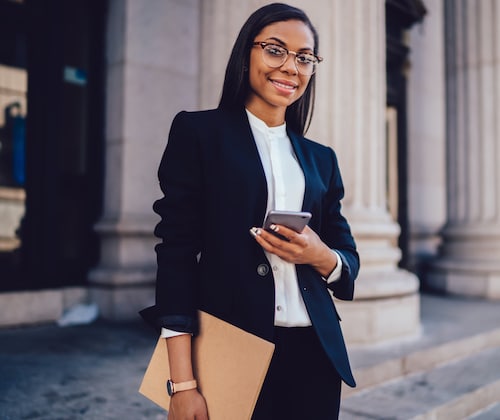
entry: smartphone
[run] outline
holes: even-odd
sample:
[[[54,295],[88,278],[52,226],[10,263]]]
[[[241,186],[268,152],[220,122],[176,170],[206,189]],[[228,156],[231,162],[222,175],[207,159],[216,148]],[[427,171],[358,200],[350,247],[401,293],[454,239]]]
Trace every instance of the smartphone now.
[[[292,211],[270,210],[266,216],[264,224],[264,228],[268,231],[271,224],[277,224],[285,226],[299,233],[301,232],[308,223],[312,216],[311,212]]]

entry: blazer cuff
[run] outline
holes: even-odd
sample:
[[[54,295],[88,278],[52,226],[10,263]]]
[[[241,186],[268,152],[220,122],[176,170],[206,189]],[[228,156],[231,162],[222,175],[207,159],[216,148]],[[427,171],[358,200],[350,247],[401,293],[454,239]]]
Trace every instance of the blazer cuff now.
[[[332,272],[328,277],[323,277],[327,284],[330,284],[340,279],[342,272],[342,267],[343,265],[342,260],[339,254],[339,253],[332,249],[331,251],[334,253],[337,259],[337,264],[335,268]]]
[[[144,309],[139,312],[142,318],[160,334],[163,327],[164,328],[182,333],[188,333],[193,335],[197,335],[199,331],[198,318],[185,315],[166,315],[160,312],[159,308],[155,305]]]
[[[354,295],[354,278],[352,278],[352,271],[350,266],[347,260],[344,255],[340,251],[336,251],[342,262],[341,273],[340,278],[336,281],[330,282],[332,283],[327,283],[327,287],[334,293],[335,297],[344,300],[352,300]]]

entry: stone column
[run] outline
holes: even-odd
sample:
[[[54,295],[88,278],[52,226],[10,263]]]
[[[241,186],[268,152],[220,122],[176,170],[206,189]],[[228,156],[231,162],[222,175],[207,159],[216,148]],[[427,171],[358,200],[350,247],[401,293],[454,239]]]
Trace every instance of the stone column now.
[[[401,252],[397,246],[399,227],[391,218],[387,210],[385,108],[385,11],[384,0],[319,0],[312,2],[305,0],[288,2],[306,11],[317,28],[320,36],[320,52],[325,58],[318,71],[315,115],[308,136],[334,148],[338,153],[346,191],[344,211],[350,222],[358,244],[362,262],[362,269],[357,284],[354,302],[339,302],[339,309],[343,314],[343,323],[346,339],[351,343],[371,343],[416,334],[419,330],[419,306],[418,281],[415,276],[397,267]],[[250,5],[229,0],[202,1],[202,43],[205,54],[202,58],[201,89],[202,106],[213,106],[217,104],[227,59],[238,30],[251,12],[267,2],[255,1]],[[222,25],[222,21],[230,23]]]
[[[343,319],[343,328],[347,341],[352,344],[369,344],[416,334],[420,328],[418,279],[412,274],[397,267],[401,254],[397,244],[400,227],[391,217],[388,210],[387,180],[387,148],[385,122],[386,103],[385,62],[385,4],[383,0],[370,1],[354,0],[348,2],[338,0],[326,3],[315,12],[321,37],[321,53],[327,57],[318,77],[318,94],[315,121],[311,136],[333,147],[338,153],[346,191],[344,211],[350,222],[358,245],[362,266],[356,286],[355,302],[337,302]]]
[[[436,256],[440,242],[440,232],[446,220],[446,164],[445,65],[443,0],[425,0],[427,12],[424,22],[412,28],[409,35],[410,57],[410,68],[408,78],[408,213],[410,234],[409,251],[409,262],[414,272],[423,272],[429,261]]]
[[[497,0],[471,0],[459,2],[449,0],[445,2],[446,50],[447,124],[447,177],[448,201],[447,222],[442,232],[443,244],[428,280],[429,286],[451,293],[500,299],[500,127],[499,123],[500,103],[500,11]]]
[[[150,0],[143,2],[132,0],[109,0],[106,47],[106,105],[105,158],[106,165],[103,215],[96,228],[101,237],[101,259],[99,264],[90,274],[91,298],[98,303],[101,315],[110,319],[136,318],[138,310],[153,302],[156,267],[153,230],[158,221],[152,210],[152,204],[160,195],[156,172],[166,142],[170,124],[175,113],[182,109],[194,109],[198,107],[199,0]]]

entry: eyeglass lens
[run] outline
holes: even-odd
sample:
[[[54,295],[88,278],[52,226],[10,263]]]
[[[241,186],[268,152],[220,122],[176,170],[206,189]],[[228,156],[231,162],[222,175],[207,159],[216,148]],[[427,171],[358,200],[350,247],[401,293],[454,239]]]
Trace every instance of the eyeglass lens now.
[[[263,48],[263,58],[265,63],[271,67],[276,68],[281,66],[284,64],[288,57],[289,52],[284,48],[277,45],[269,44]],[[304,75],[311,75],[315,72],[317,59],[314,55],[307,53],[297,53],[295,56],[295,63],[298,71]]]

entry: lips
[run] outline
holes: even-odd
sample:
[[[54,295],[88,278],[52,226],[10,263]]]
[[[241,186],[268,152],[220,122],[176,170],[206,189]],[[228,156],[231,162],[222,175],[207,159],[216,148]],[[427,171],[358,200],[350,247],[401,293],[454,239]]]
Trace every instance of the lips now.
[[[269,79],[272,84],[281,91],[292,92],[298,88],[298,85],[292,82],[285,80],[277,80]]]

